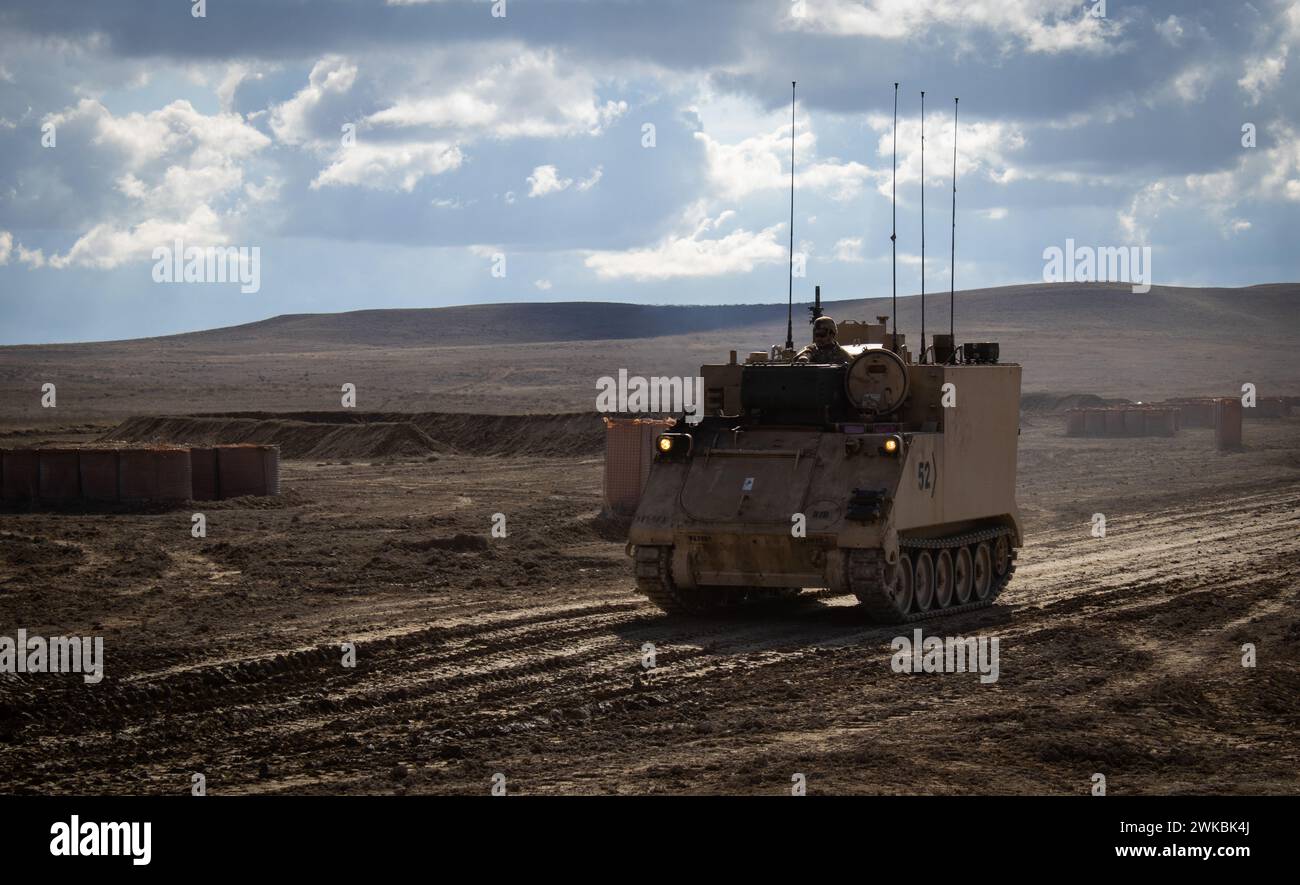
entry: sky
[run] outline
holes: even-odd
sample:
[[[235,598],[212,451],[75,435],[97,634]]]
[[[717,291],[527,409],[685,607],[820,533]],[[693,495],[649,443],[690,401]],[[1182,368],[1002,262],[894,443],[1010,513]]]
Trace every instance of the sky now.
[[[1300,280],[1300,0],[1130,3],[1099,0],[488,0],[143,0],[106,3],[7,0],[0,10],[0,343],[37,343],[143,337],[248,322],[278,314],[498,302],[595,300],[666,304],[784,302],[790,243],[791,81],[797,81],[793,244],[805,272],[793,281],[795,301],[808,302],[817,283],[831,300],[889,295],[894,85],[898,81],[897,174],[898,294],[921,289],[921,199],[925,199],[925,289],[945,292],[951,281],[954,101],[957,97],[956,288],[1041,282],[1050,247],[1149,247],[1156,285],[1235,286]],[[242,248],[240,281],[167,281],[177,243],[182,249]]]

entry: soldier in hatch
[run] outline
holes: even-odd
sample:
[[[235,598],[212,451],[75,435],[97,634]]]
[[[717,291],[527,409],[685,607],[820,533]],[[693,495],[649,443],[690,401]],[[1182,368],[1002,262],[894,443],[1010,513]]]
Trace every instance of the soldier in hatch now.
[[[848,364],[853,358],[836,340],[837,328],[833,319],[823,315],[815,320],[813,329],[814,343],[802,349],[795,358],[795,363],[826,364]]]

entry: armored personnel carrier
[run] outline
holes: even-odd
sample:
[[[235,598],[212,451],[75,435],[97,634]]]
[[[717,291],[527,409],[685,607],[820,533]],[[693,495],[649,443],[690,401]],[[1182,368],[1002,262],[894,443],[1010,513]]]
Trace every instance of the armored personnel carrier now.
[[[847,366],[796,363],[790,347],[751,354],[746,361],[704,366],[705,416],[695,424],[681,422],[657,438],[654,461],[628,537],[638,589],[668,613],[700,613],[749,600],[795,596],[804,588],[824,588],[856,596],[868,617],[879,622],[902,622],[989,606],[1011,578],[1022,537],[1015,497],[1021,366],[1000,362],[997,344],[977,343],[954,347],[950,336],[940,336],[915,362],[902,335],[887,334],[887,316],[874,322],[843,322],[837,337],[853,358]]]

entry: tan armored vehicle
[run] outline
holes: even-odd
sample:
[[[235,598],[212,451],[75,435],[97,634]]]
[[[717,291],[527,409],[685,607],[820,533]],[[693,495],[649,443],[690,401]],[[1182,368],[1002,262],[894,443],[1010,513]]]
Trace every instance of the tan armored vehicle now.
[[[903,337],[886,333],[886,316],[874,323],[842,323],[838,338],[853,358],[849,366],[795,364],[790,348],[754,353],[743,363],[703,366],[706,414],[697,424],[681,423],[657,438],[654,462],[629,535],[638,589],[667,612],[697,613],[753,599],[795,596],[805,587],[855,594],[868,617],[881,622],[902,622],[989,605],[1013,575],[1016,550],[1022,542],[1015,497],[1021,366],[999,362],[997,344],[968,344],[954,350],[950,336],[938,336],[929,362],[912,361]]]

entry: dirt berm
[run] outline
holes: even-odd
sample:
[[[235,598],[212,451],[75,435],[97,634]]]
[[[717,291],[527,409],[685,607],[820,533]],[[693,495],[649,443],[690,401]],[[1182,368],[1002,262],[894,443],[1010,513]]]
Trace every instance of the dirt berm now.
[[[1069,394],[1061,394],[1050,392],[1024,393],[1021,398],[1021,411],[1030,414],[1054,414],[1077,408],[1096,408],[1131,404],[1131,400],[1114,398],[1105,398],[1092,394],[1073,393]]]
[[[483,415],[452,413],[239,412],[173,416],[139,416],[130,418],[101,438],[105,441],[190,444],[254,443],[280,446],[283,458],[312,459],[415,457],[451,453],[482,455],[509,455],[568,456],[602,452],[605,432],[599,416],[592,413],[570,413],[551,415]]]
[[[346,459],[403,458],[447,454],[564,457],[602,453],[605,431],[599,414],[582,412],[521,415],[489,415],[468,413],[315,411],[279,412],[246,411],[170,416],[139,416],[130,418],[102,437],[102,441],[159,444],[218,444],[247,443],[279,445],[284,459]],[[1053,413],[1076,407],[1110,405],[1129,402],[1086,394],[1025,394],[1021,408],[1027,413]]]

